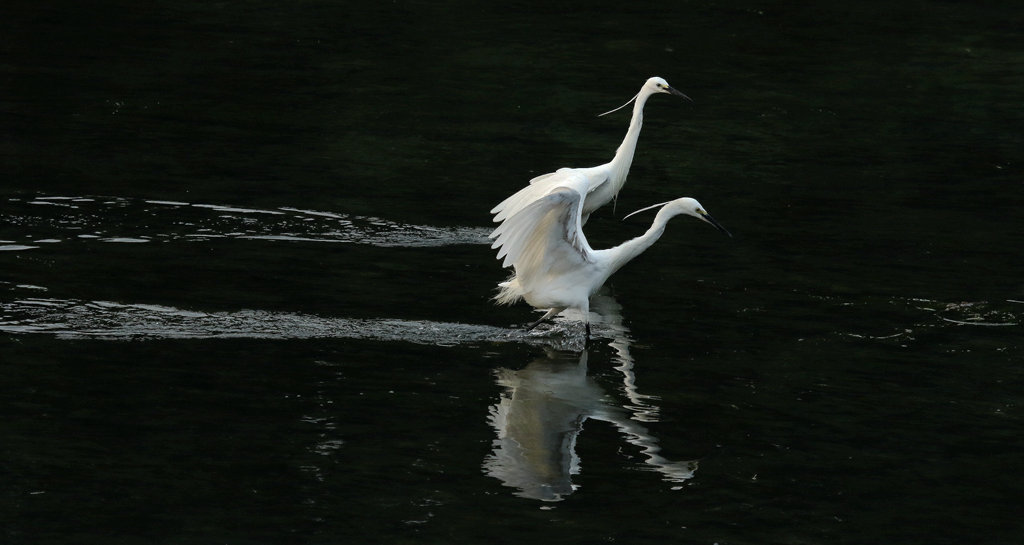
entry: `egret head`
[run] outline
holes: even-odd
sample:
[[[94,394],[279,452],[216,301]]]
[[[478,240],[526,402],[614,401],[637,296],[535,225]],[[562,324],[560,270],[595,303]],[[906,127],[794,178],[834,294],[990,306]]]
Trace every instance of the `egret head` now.
[[[722,232],[731,237],[731,233],[715,220],[703,207],[696,199],[685,197],[645,207],[629,214],[622,219],[625,219],[637,213],[657,208],[661,208],[657,214],[665,216],[666,220],[677,215],[690,215],[710,224]]]
[[[660,77],[651,77],[645,83],[644,88],[648,90],[650,94],[659,93],[666,93],[682,97],[688,100],[693,101],[689,97],[671,86],[666,80]]]
[[[659,93],[666,93],[682,97],[693,102],[688,96],[677,90],[668,84],[667,81],[660,77],[650,77],[644,84],[636,95],[624,104],[612,110],[599,114],[598,117],[610,114],[624,108],[638,99],[640,100],[639,105],[642,106],[646,101],[649,96]]]

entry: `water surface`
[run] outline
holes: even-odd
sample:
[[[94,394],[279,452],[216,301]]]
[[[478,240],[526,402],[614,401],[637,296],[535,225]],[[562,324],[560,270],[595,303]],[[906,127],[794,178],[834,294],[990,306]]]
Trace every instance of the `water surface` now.
[[[1021,151],[1024,95],[1020,10],[1004,2],[820,3],[804,7],[751,2],[476,6],[468,3],[113,3],[14,5],[0,24],[5,39],[0,242],[0,361],[4,486],[0,513],[5,543],[505,543],[1015,543],[1020,541],[1024,283]],[[626,128],[628,112],[595,117],[625,101],[652,74],[664,77],[695,100],[652,97],[629,181],[615,205],[598,211],[586,225],[589,242],[603,248],[644,232],[650,215],[619,221],[630,210],[686,195],[698,198],[735,236],[731,239],[686,218],[675,219],[656,246],[618,273],[593,303],[594,338],[587,344],[577,314],[530,334],[521,329],[536,316],[526,306],[496,307],[489,301],[504,272],[486,243],[490,208],[534,176],[565,166],[592,166],[610,159]]]

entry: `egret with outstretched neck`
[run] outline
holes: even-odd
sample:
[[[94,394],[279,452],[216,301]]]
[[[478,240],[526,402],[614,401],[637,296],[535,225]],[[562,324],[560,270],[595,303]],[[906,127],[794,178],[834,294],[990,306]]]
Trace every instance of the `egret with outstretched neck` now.
[[[633,103],[633,110],[628,130],[611,161],[602,165],[586,168],[562,168],[556,171],[533,178],[528,185],[503,201],[490,211],[494,215],[493,222],[501,222],[507,220],[531,203],[543,197],[556,188],[562,186],[569,177],[580,176],[587,181],[581,219],[581,224],[585,224],[591,213],[614,199],[625,183],[633,158],[643,122],[643,112],[645,104],[650,96],[661,93],[667,93],[689,99],[686,95],[669,85],[662,77],[652,77],[645,82],[636,96],[618,108],[599,115],[611,113]]]
[[[662,236],[669,220],[678,215],[690,215],[710,224],[719,230],[731,236],[695,199],[686,197],[654,205],[630,214],[661,207],[651,225],[644,234],[609,249],[592,249],[582,230],[585,192],[589,182],[582,176],[577,175],[564,180],[562,184],[503,222],[490,236],[495,239],[492,248],[499,249],[497,259],[503,259],[503,267],[514,267],[514,275],[499,285],[499,292],[494,299],[499,304],[511,304],[522,299],[535,308],[547,310],[542,317],[528,326],[528,330],[570,308],[579,310],[586,318],[589,311],[589,299],[616,271],[649,248]],[[590,335],[589,319],[585,318],[588,339]]]

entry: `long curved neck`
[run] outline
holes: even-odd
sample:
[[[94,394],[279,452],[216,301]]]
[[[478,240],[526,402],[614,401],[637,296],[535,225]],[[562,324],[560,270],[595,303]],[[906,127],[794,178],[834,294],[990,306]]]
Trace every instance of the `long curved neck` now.
[[[643,123],[643,110],[647,100],[650,95],[646,93],[640,93],[634,103],[632,117],[626,135],[609,164],[612,171],[611,179],[616,186],[616,193],[625,181],[632,161]]]
[[[643,234],[610,249],[611,260],[609,275],[613,273],[653,245],[663,234],[669,220],[677,214],[663,207],[658,212],[649,229]]]

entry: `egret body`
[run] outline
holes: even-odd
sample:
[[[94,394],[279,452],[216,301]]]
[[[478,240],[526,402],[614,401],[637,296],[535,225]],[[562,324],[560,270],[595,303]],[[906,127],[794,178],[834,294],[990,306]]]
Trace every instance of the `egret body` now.
[[[651,226],[644,234],[609,249],[592,249],[582,230],[586,191],[590,182],[581,174],[568,179],[503,222],[491,235],[495,240],[491,248],[499,248],[498,259],[504,258],[503,267],[514,267],[514,276],[499,284],[499,292],[495,299],[498,304],[511,304],[521,299],[537,309],[547,309],[546,313],[529,328],[570,308],[577,309],[586,316],[589,311],[589,298],[620,268],[642,253],[661,237],[670,219],[681,214],[693,216],[712,225],[723,232],[728,233],[694,198],[682,198],[641,209],[660,208]]]
[[[528,185],[503,201],[490,211],[494,216],[493,221],[498,222],[505,221],[530,204],[565,183],[571,177],[582,177],[586,182],[581,222],[585,224],[591,213],[615,198],[625,182],[631,165],[643,122],[643,109],[649,97],[659,93],[671,94],[689,99],[686,95],[672,87],[661,77],[652,77],[647,80],[633,99],[633,111],[628,130],[611,161],[602,165],[586,168],[561,168],[555,172],[542,175],[532,179]],[[621,107],[606,113],[611,113],[629,104],[629,101]]]

